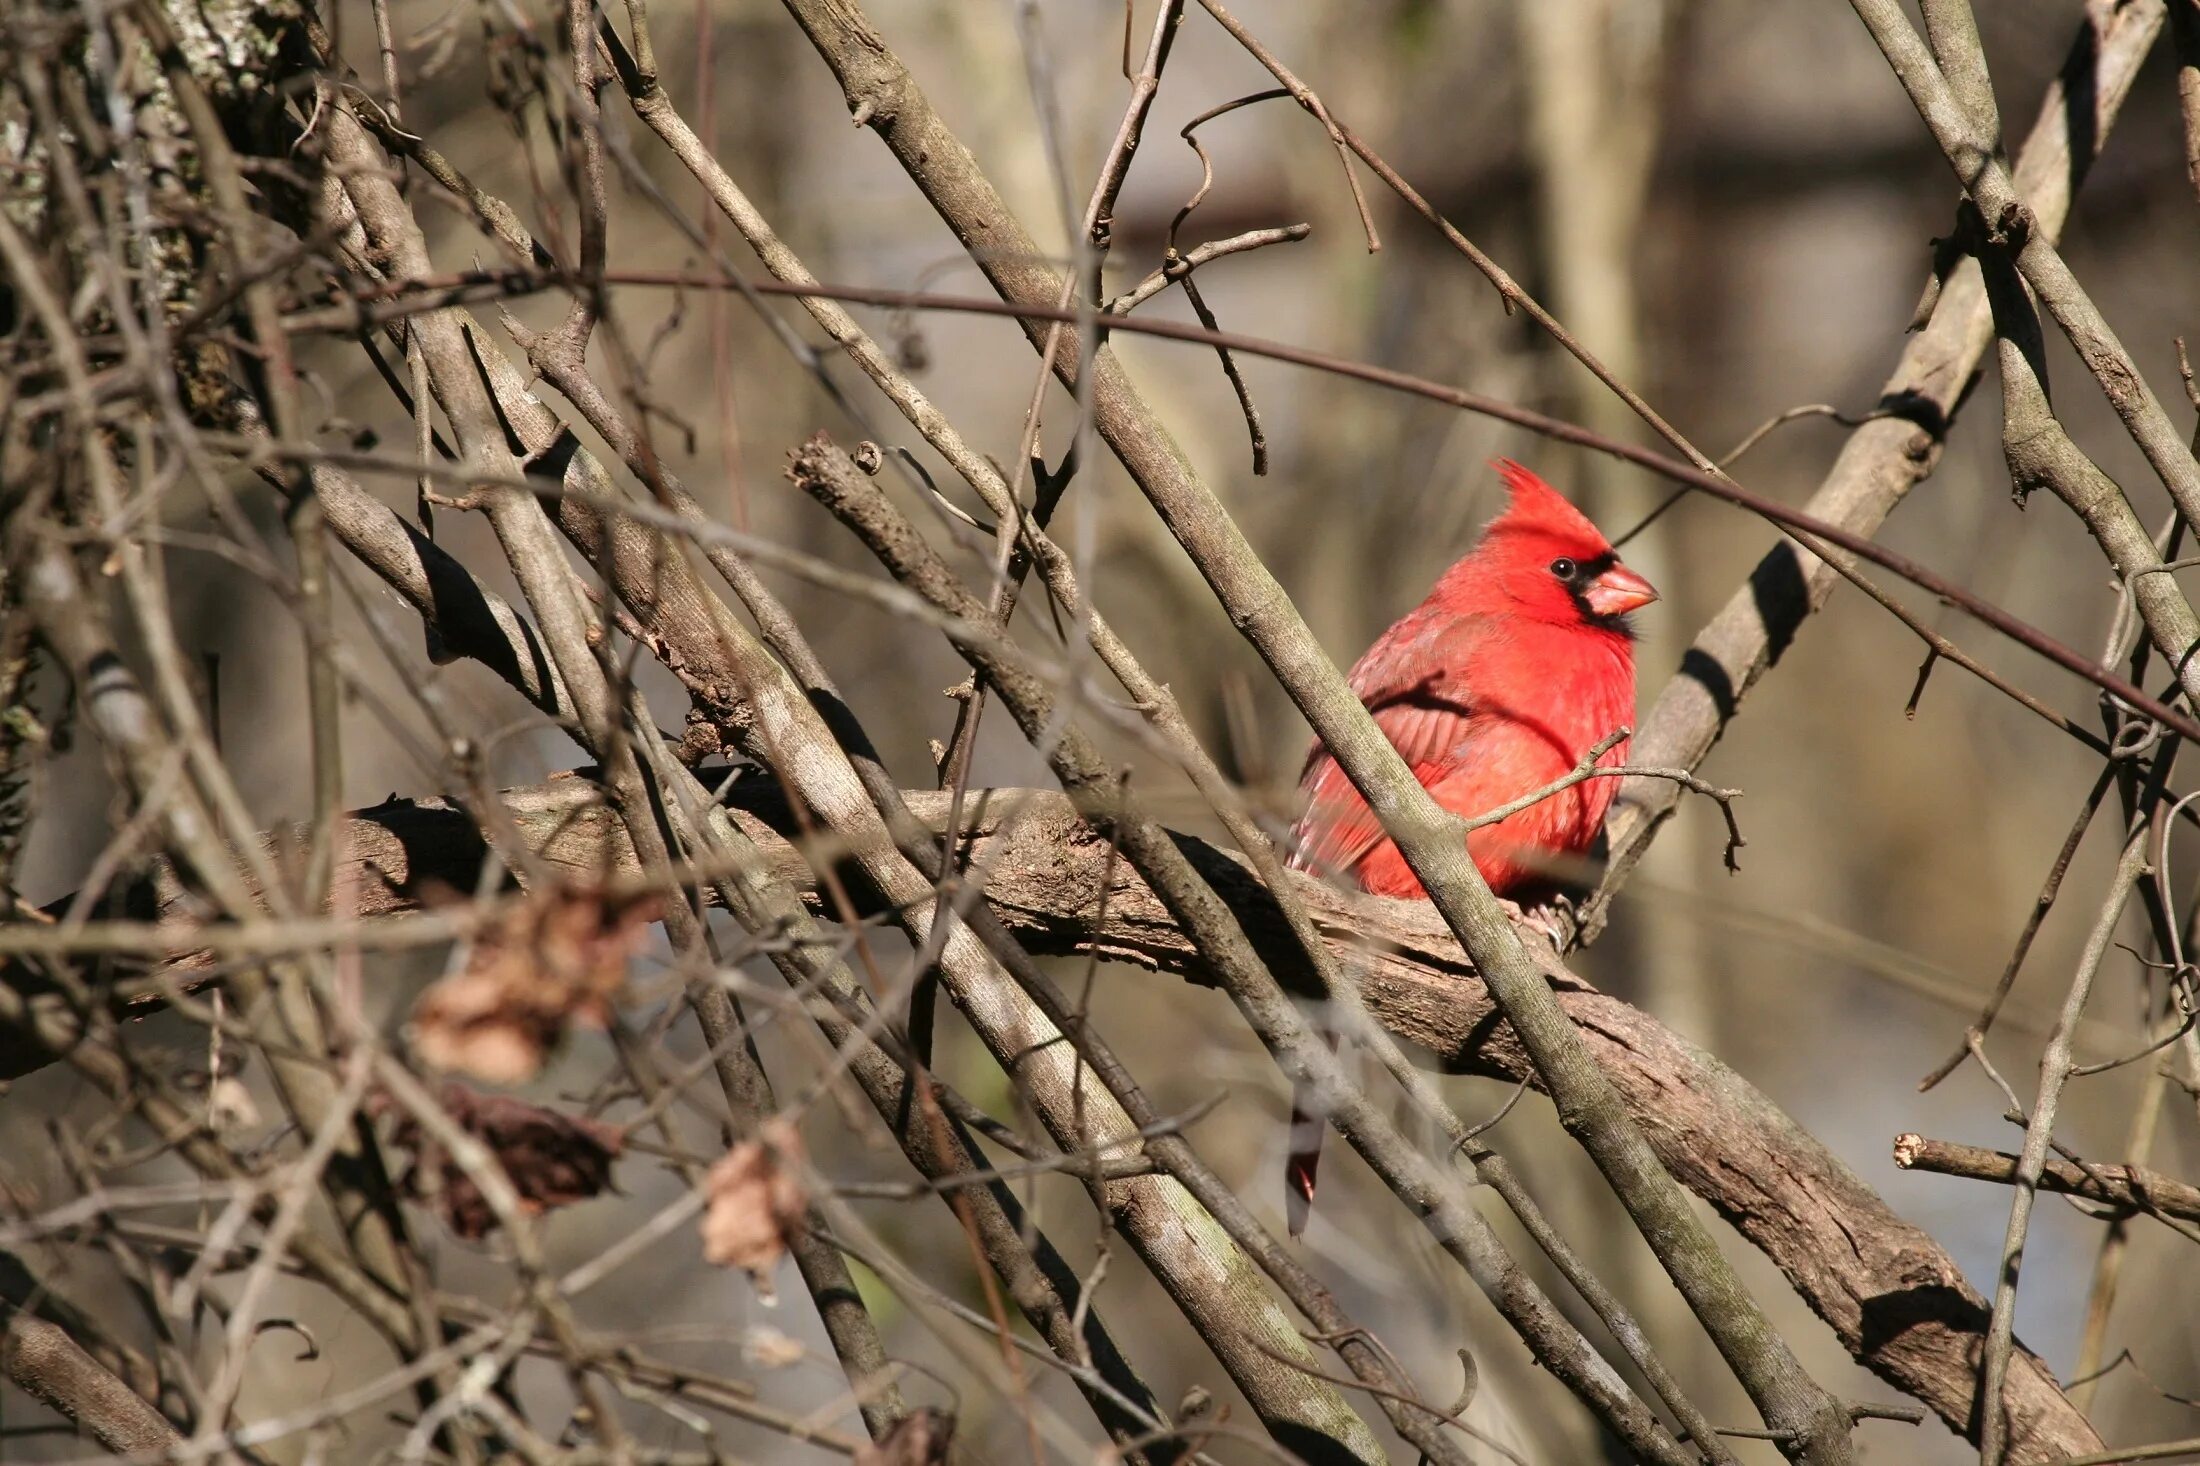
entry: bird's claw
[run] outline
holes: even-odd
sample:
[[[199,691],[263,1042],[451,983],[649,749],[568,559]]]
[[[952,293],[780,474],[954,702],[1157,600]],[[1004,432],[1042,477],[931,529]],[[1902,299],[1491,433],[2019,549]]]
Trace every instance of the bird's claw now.
[[[1515,927],[1524,927],[1544,937],[1555,950],[1565,939],[1572,915],[1573,902],[1560,894],[1532,907],[1525,907],[1507,898],[1498,898],[1499,904]]]

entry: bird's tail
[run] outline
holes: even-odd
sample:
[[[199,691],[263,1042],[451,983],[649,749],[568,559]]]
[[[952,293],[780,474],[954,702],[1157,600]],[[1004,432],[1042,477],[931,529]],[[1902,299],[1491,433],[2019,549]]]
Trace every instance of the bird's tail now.
[[[1295,1238],[1302,1234],[1309,1218],[1325,1131],[1327,1110],[1315,1086],[1302,1082],[1294,1084],[1285,1179],[1288,1234]],[[1336,1031],[1323,1029],[1320,1036],[1334,1053],[1339,1042]]]

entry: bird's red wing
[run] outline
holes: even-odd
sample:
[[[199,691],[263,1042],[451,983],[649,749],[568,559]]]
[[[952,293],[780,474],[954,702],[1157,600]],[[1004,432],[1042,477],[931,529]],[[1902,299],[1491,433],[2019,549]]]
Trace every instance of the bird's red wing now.
[[[1348,680],[1383,732],[1424,786],[1439,769],[1455,764],[1458,747],[1472,735],[1476,721],[1466,682],[1468,658],[1462,649],[1473,642],[1484,617],[1433,616],[1426,604],[1393,625],[1353,666]],[[1300,779],[1303,812],[1292,834],[1289,860],[1294,868],[1332,875],[1347,875],[1386,838],[1375,816],[1323,745],[1315,741]]]
[[[1293,832],[1290,861],[1294,868],[1325,874],[1348,874],[1387,838],[1376,816],[1326,749],[1316,744],[1301,784],[1306,808]],[[1469,710],[1457,704],[1419,696],[1371,708],[1375,722],[1424,785],[1431,784],[1441,770],[1457,766],[1459,747],[1472,738],[1476,722]]]

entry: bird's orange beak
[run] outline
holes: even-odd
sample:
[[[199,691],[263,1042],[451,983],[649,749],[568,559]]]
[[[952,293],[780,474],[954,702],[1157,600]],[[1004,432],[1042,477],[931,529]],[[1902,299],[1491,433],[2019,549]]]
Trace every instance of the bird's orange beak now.
[[[1621,615],[1649,604],[1659,599],[1658,593],[1646,580],[1623,565],[1615,563],[1590,583],[1584,594],[1584,598],[1590,609],[1599,616]]]

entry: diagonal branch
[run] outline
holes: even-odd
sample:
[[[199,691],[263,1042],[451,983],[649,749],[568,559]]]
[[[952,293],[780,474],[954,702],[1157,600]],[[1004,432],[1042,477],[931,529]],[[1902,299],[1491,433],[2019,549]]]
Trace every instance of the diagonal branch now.
[[[1981,137],[1977,121],[1953,93],[1927,47],[1893,0],[1852,0],[1855,7],[1947,157],[1950,166],[1985,222],[1990,243],[2008,249],[2024,278],[2095,377],[2108,400],[2187,521],[2200,523],[2200,463],[2101,312],[2058,252],[2051,232],[2034,226],[2033,207],[2009,172],[1995,158],[1992,140]]]
[[[1552,1090],[1567,1130],[1584,1146],[1772,1429],[1798,1444],[1801,1459],[1827,1465],[1852,1459],[1852,1422],[1840,1403],[1813,1381],[1750,1296],[1585,1049],[1445,815],[1391,746],[1274,578],[1110,351],[1093,350],[1088,373],[1079,371],[1080,351],[1054,354],[1056,377],[1090,401],[1095,426],[1206,580],[1233,623],[1255,647],[1391,835],[1452,929],[1465,943]],[[1005,299],[1022,305],[1058,298],[1066,284],[1044,261],[969,152],[938,116],[914,79],[854,4],[788,0],[788,6],[837,76],[858,118],[874,128]],[[1043,345],[1064,328],[1048,327],[1036,339]]]
[[[1747,1080],[1646,1014],[1560,969],[1552,979],[1558,999],[1618,1094],[1672,1173],[1770,1259],[1862,1365],[1931,1408],[1957,1432],[1970,1432],[1988,1308],[1953,1260]],[[1111,856],[1108,838],[1081,821],[1060,794],[1001,790],[971,797],[957,843],[989,871],[988,906],[1030,951],[1042,955],[1089,954],[1202,983],[1214,980],[1203,956],[1147,886]],[[1534,1070],[1461,949],[1427,905],[1348,895],[1306,877],[1288,876],[1376,1021],[1445,1070],[1519,1083]],[[436,881],[469,888],[486,853],[471,820],[443,801],[395,801],[351,816],[340,846],[356,866],[363,917],[396,917],[415,910],[417,889]],[[635,871],[586,780],[565,779],[504,794],[504,807],[548,868],[598,874],[608,844],[617,869]],[[2019,1349],[2006,1388],[2013,1461],[2045,1461],[2098,1448],[2098,1439],[2037,1358]],[[1280,978],[1305,997],[1321,991],[1271,897],[1237,859],[1187,835],[1175,842],[1244,923]],[[770,779],[737,780],[729,796],[732,822],[754,845],[763,870],[817,897],[815,872],[800,848],[800,827]],[[47,1052],[0,1028],[0,1075],[17,1076],[50,1060]],[[57,1020],[58,1001],[22,963],[0,964],[0,983],[39,995],[37,1011]],[[936,832],[945,824],[949,796],[928,791],[904,795],[912,814]],[[148,952],[188,945],[188,932],[157,925],[172,898],[141,931]],[[364,951],[404,928],[371,923],[358,937]]]
[[[575,487],[548,505],[560,527],[646,627],[678,650],[684,676],[716,689],[720,712],[754,740],[748,752],[793,774],[793,785],[820,822],[854,847],[864,879],[884,892],[921,950],[933,951],[934,929],[916,896],[932,884],[892,842],[871,797],[816,710],[703,583],[682,548],[628,515],[603,515],[601,506],[621,499],[604,467],[536,396],[502,352],[455,308],[440,319],[464,338],[463,351],[446,342],[452,385],[493,398],[496,422],[516,436],[535,473]],[[1180,1186],[1162,1178],[1137,1176],[1109,1181],[1102,1198],[1119,1226],[1221,1356],[1272,1429],[1301,1445],[1371,1457],[1380,1447],[1348,1403],[1253,1346],[1257,1332],[1310,1359],[1309,1347],[1262,1289],[1238,1237],[1219,1233]],[[1065,1150],[1104,1145],[1153,1117],[1112,1114],[1052,1022],[1022,1001],[970,929],[950,913],[937,924],[941,970],[963,984],[966,1010],[1007,1071],[1017,1074]],[[851,1001],[861,991],[844,966],[789,926],[778,889],[746,879],[727,879],[718,891],[751,930],[795,933],[794,950],[775,958],[791,981]],[[1100,1323],[1089,1308],[1065,1322],[1056,1306],[1064,1292],[1017,1249],[993,1256],[1058,1348],[1078,1360]],[[662,482],[635,430],[623,424],[583,371],[560,369],[568,354],[552,349],[540,360],[648,482]],[[688,819],[681,837],[747,871],[738,832],[684,814],[709,798],[686,770],[661,759],[654,774],[673,794],[668,813]],[[583,647],[556,658],[570,685],[595,685],[595,711],[583,711],[584,732],[605,725],[603,678]],[[1293,1299],[1332,1331],[1346,1319],[1308,1277]],[[514,529],[528,525],[511,499],[517,479],[492,464],[481,475],[504,495],[501,512]],[[1145,1402],[1145,1390],[1109,1343],[1092,1356],[1119,1365],[1118,1397]],[[906,1095],[866,1081],[868,1093],[899,1133]],[[1007,1208],[969,1224],[1003,1245],[1016,1229]],[[1409,1413],[1400,1429],[1427,1438],[1432,1455],[1446,1459],[1452,1447]],[[357,149],[365,138],[352,116],[339,110],[331,121],[342,145]],[[554,576],[529,590],[538,612],[556,600]],[[1103,1420],[1118,1429],[1125,1423],[1115,1404],[1094,1398]],[[988,1199],[956,1193],[949,1202],[964,1215]],[[715,984],[698,984],[697,997],[727,1003]],[[392,206],[383,208],[385,229],[406,229]],[[935,1134],[924,1148],[945,1154],[951,1137]],[[638,714],[632,720],[647,751],[649,722]],[[502,447],[481,433],[473,441],[486,454]],[[1170,1144],[1190,1164],[1189,1148]]]
[[[71,1420],[116,1455],[160,1457],[182,1444],[182,1437],[156,1409],[87,1352],[58,1325],[9,1308],[0,1332],[0,1370],[18,1387]]]
[[[1963,260],[1941,289],[1928,323],[1909,341],[1881,391],[1880,403],[1897,414],[1869,421],[1849,435],[1831,469],[1804,506],[1810,515],[1871,536],[1935,466],[1954,416],[1977,377],[1992,334],[1991,312],[1977,264]],[[1785,539],[1774,546],[1696,638],[1638,730],[1633,755],[1647,763],[1695,768],[1708,756],[1752,687],[1832,594],[1838,576],[1828,565]],[[2160,0],[2137,0],[2085,21],[2060,76],[2048,86],[2012,174],[2040,236],[2059,236],[2080,184],[2112,129],[2164,20]],[[1630,877],[1659,827],[1677,807],[1680,791],[1672,784],[1638,781],[1624,786],[1608,822],[1612,862],[1585,919],[1584,939],[1595,938],[1611,894]]]
[[[1279,988],[1265,956],[1254,949],[1238,921],[1160,827],[1126,795],[1127,776],[1112,767],[1052,690],[967,637],[951,637],[975,671],[985,676],[1033,746],[1040,747],[1077,808],[1102,827],[1205,953],[1218,982],[1294,1081],[1316,1087],[1335,1125],[1487,1294],[1540,1361],[1639,1454],[1666,1461],[1676,1452],[1660,1426],[1510,1257],[1474,1207],[1457,1172],[1429,1161],[1343,1072],[1334,1053]],[[789,474],[801,488],[840,518],[898,579],[961,622],[976,620],[982,605],[912,527],[858,471],[847,454],[819,434],[798,454]]]

